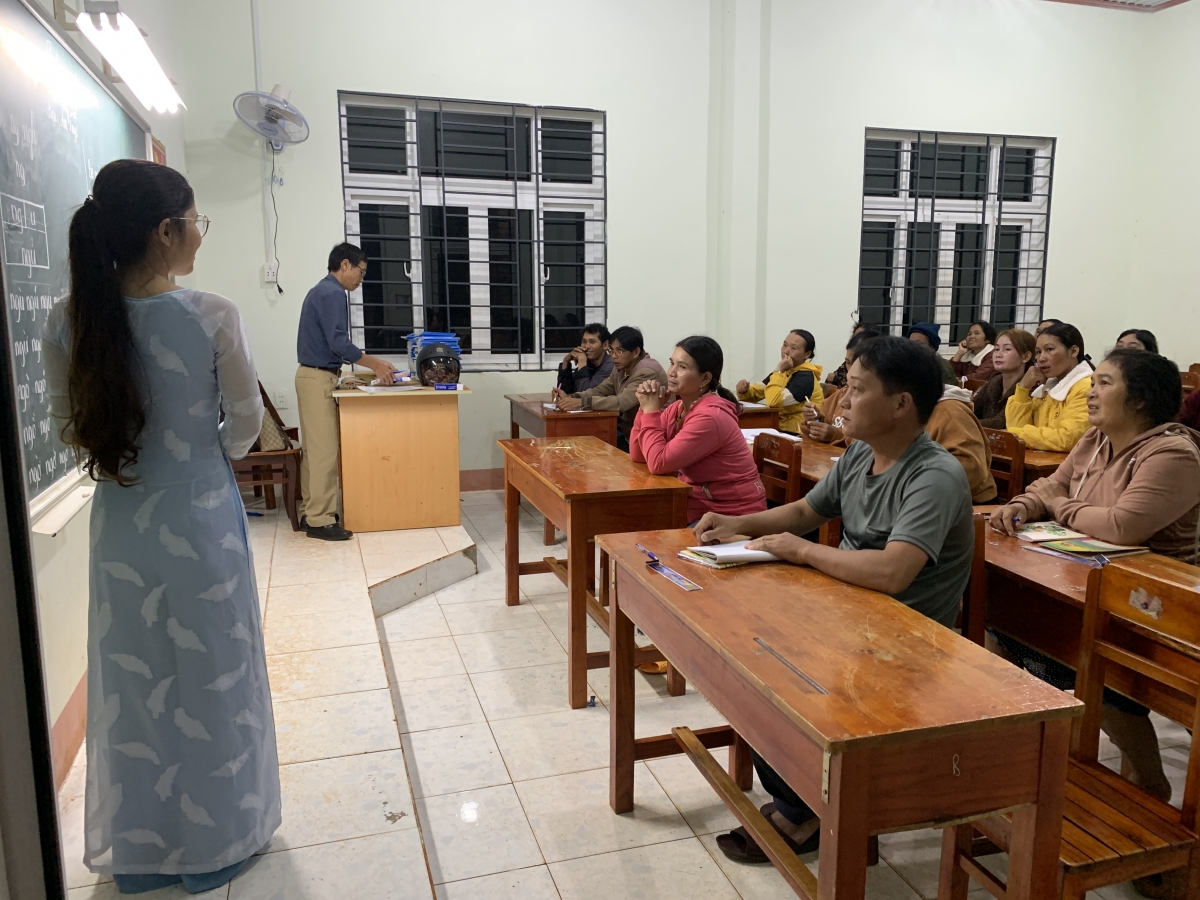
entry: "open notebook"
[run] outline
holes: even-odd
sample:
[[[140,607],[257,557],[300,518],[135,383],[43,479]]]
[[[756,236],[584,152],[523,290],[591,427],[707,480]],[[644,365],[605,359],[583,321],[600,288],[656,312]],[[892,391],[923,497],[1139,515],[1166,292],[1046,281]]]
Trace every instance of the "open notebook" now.
[[[713,568],[726,568],[756,562],[780,561],[778,557],[766,551],[745,549],[748,541],[740,541],[725,544],[689,547],[679,552],[678,556],[683,559]]]

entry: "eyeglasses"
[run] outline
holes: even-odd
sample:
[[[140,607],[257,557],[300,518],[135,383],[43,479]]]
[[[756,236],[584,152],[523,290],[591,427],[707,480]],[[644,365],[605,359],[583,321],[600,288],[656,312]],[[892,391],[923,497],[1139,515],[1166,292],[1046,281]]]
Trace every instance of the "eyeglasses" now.
[[[174,221],[194,221],[201,237],[205,236],[211,222],[208,216],[198,215],[194,217],[174,217]]]

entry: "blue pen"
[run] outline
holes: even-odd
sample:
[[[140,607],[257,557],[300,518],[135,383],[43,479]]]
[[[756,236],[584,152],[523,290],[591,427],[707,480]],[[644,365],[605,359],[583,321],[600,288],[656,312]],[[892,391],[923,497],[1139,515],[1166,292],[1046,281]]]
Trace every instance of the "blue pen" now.
[[[653,553],[639,543],[635,543],[635,548],[644,553],[648,556],[650,560],[656,562],[658,561],[658,557]]]

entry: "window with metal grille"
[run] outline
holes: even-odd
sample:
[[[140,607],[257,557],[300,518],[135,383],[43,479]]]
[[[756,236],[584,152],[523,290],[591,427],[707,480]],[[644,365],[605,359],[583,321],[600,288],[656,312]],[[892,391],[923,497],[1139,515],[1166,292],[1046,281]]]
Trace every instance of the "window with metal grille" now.
[[[903,132],[868,129],[865,142],[858,310],[859,320],[898,333],[918,321],[940,324],[943,341],[951,346],[964,338],[972,321],[988,320],[998,328],[1035,326],[1041,320],[1055,148],[1054,138],[924,132]]]
[[[539,107],[404,96],[340,94],[342,169],[347,240],[363,247],[369,263],[362,287],[351,296],[351,336],[368,354],[407,354],[409,335],[427,330],[456,333],[467,370],[555,369],[563,353],[578,345],[584,324],[606,320],[606,156],[605,113],[593,110]]]

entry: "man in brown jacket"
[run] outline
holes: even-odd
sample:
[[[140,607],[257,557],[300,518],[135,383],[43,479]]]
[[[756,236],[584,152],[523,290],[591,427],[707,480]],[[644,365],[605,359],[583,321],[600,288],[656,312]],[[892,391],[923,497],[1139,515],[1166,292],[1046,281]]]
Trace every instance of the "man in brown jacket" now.
[[[662,366],[645,354],[642,332],[633,326],[623,326],[612,332],[609,351],[614,363],[613,370],[607,379],[596,387],[569,395],[555,388],[553,395],[559,409],[565,411],[586,409],[618,411],[618,448],[628,452],[629,437],[639,405],[636,392],[639,385],[652,378],[666,387],[666,376]]]

